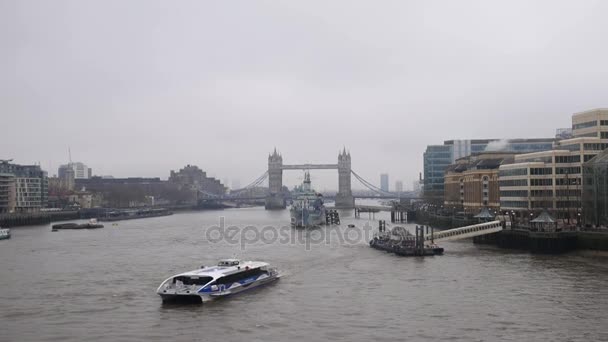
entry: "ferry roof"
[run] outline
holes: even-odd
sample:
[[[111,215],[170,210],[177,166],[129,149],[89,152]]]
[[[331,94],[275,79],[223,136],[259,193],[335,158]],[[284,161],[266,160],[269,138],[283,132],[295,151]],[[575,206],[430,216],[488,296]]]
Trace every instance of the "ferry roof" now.
[[[248,267],[250,269],[263,267],[270,265],[266,262],[254,261],[243,261],[239,265],[231,266],[207,266],[203,268],[182,273],[174,276],[210,276],[214,278],[218,278],[226,275],[235,273],[237,271],[243,270]],[[229,260],[225,259],[221,261]],[[238,261],[235,258],[234,261]]]

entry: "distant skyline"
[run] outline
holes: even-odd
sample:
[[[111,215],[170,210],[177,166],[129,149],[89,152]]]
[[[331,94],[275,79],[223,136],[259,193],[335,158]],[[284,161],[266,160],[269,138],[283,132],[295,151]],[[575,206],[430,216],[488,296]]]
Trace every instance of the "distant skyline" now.
[[[87,164],[96,175],[159,177],[166,179],[171,171],[193,163],[214,177],[247,186],[267,169],[267,155],[275,147],[282,152],[285,163],[336,163],[338,151],[345,147],[352,153],[352,169],[376,185],[382,172],[410,187],[422,169],[422,155],[426,146],[452,139],[500,138],[551,138],[557,128],[569,127],[572,113],[608,106],[608,47],[606,41],[608,1],[388,1],[384,2],[328,1],[285,2],[253,1],[218,2],[186,0],[175,3],[151,0],[109,1],[49,1],[9,0],[0,2],[0,121],[0,158],[24,164],[38,163],[52,175],[68,160],[68,146],[74,160]],[[336,171],[312,171],[313,185],[320,189],[337,189]],[[300,172],[285,172],[284,183],[290,187],[302,180]],[[353,179],[353,189],[364,188]]]

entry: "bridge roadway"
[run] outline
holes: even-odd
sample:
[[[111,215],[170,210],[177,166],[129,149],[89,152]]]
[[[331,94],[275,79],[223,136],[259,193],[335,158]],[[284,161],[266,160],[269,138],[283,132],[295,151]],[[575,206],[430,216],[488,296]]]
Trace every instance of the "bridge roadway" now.
[[[323,169],[338,169],[338,164],[295,164],[293,165],[283,165],[282,164],[281,169],[286,170],[302,170]]]
[[[387,211],[389,212],[395,209],[391,208],[393,207],[387,206],[365,205],[356,205],[354,210],[358,210],[361,212],[374,212]]]
[[[267,196],[237,196],[239,195],[231,196],[230,195],[222,196],[212,197],[208,195],[200,199],[217,200],[258,200],[265,199]],[[363,195],[359,196],[357,195],[353,195],[354,198],[365,199],[422,199],[415,197],[409,197],[389,196],[369,196]],[[357,208],[379,207],[384,211],[391,211],[389,210],[383,210],[387,208],[389,209],[391,208],[387,206],[376,206],[356,205]],[[335,199],[336,195],[328,195],[323,197],[326,199]]]

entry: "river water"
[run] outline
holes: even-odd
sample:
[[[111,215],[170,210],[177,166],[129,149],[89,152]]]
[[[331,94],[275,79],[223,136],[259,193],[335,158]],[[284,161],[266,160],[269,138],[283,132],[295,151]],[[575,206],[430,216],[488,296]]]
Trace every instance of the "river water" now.
[[[260,208],[180,213],[165,217],[107,223],[105,229],[51,232],[50,226],[15,227],[11,240],[0,241],[0,341],[288,341],[388,341],[401,340],[424,341],[608,341],[608,257],[578,253],[556,256],[533,255],[525,252],[503,250],[466,241],[444,243],[445,255],[425,258],[403,258],[368,248],[366,219],[355,219],[342,212],[342,226],[302,232],[281,226],[290,221],[288,211],[266,211]],[[263,260],[277,266],[284,275],[279,282],[239,295],[203,305],[163,305],[155,291],[160,282],[173,274],[211,264],[222,258],[234,256],[249,260]],[[354,223],[356,228],[346,228],[347,223]]]

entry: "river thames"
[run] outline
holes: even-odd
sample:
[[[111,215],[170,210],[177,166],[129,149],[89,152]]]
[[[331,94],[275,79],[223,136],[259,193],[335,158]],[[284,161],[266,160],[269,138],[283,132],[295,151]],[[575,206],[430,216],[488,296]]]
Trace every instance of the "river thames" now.
[[[0,340],[5,341],[286,341],[396,341],[608,341],[608,256],[580,252],[556,256],[539,255],[474,244],[469,240],[442,244],[445,255],[425,258],[404,258],[369,248],[366,241],[365,220],[342,216],[342,226],[311,231],[296,231],[283,226],[290,221],[288,211],[265,211],[262,207],[219,211],[184,212],[164,217],[106,223],[104,229],[52,232],[49,225],[13,228],[11,240],[0,241],[0,319],[3,325]],[[159,284],[171,275],[214,263],[225,257],[268,261],[284,274],[279,282],[239,295],[203,305],[164,305],[155,291]],[[356,223],[356,228],[346,228],[349,223]]]

